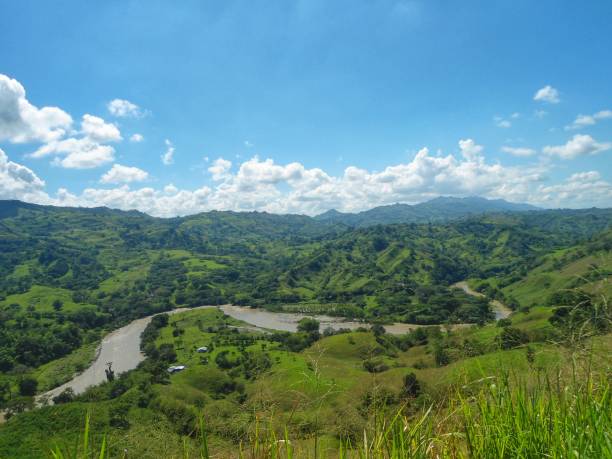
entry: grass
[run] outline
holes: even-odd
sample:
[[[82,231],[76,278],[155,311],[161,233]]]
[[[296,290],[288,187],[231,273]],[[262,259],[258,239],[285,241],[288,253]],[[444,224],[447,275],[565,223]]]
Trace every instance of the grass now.
[[[31,375],[38,380],[38,392],[44,392],[60,385],[68,381],[77,373],[82,371],[94,360],[99,341],[86,344],[82,346],[66,356],[47,363],[37,368]]]
[[[53,301],[58,300],[63,302],[62,311],[66,312],[70,312],[85,308],[94,308],[96,306],[79,304],[75,303],[72,298],[72,291],[65,289],[38,285],[34,285],[25,293],[9,295],[0,304],[1,305],[19,304],[23,308],[34,307],[37,312],[53,312]]]
[[[156,343],[174,343],[178,362],[188,365],[185,371],[170,376],[170,384],[153,386],[158,405],[151,407],[132,406],[126,414],[130,426],[127,430],[111,428],[108,423],[109,413],[123,403],[122,398],[96,403],[75,403],[60,407],[51,407],[17,416],[8,422],[0,439],[0,452],[13,452],[7,457],[39,457],[43,446],[58,459],[104,457],[121,457],[126,447],[131,458],[324,458],[393,459],[407,457],[539,457],[546,447],[553,457],[561,457],[565,447],[579,451],[575,457],[604,457],[610,442],[610,432],[609,357],[612,334],[592,338],[589,359],[579,358],[575,361],[591,363],[591,369],[577,371],[572,354],[564,348],[545,342],[529,344],[535,355],[533,362],[527,360],[525,347],[504,351],[490,349],[483,355],[461,359],[443,367],[435,367],[430,346],[416,346],[404,351],[383,348],[371,332],[354,332],[326,337],[300,353],[284,351],[264,334],[245,331],[235,334],[215,329],[240,324],[216,309],[201,309],[173,315]],[[273,366],[253,381],[235,373],[231,378],[244,385],[244,390],[219,397],[216,387],[230,376],[216,365],[215,356],[224,349],[239,354],[240,350],[269,353]],[[460,344],[465,338],[493,345],[501,328],[492,324],[452,332],[449,336]],[[182,408],[203,418],[189,435],[176,430],[167,409]],[[528,313],[513,314],[513,325],[532,331],[541,329],[548,310],[534,308]],[[415,372],[423,390],[421,398],[398,399],[406,373]],[[89,451],[84,453],[82,438],[87,430],[76,431],[74,418],[83,423],[85,410],[91,410]],[[372,356],[384,361],[390,368],[379,375],[365,372],[362,361]],[[364,399],[378,393],[395,395],[393,404],[364,404]],[[197,347],[214,343],[213,351],[204,355],[196,352]],[[240,345],[240,337],[258,338],[251,344]],[[535,436],[540,443],[525,446]],[[46,439],[43,433],[52,431],[54,435]],[[37,453],[27,456],[28,447]],[[548,428],[547,435],[536,430]],[[574,416],[583,424],[567,418]],[[105,456],[99,456],[103,444]]]
[[[587,374],[568,382],[542,376],[534,387],[526,384],[520,377],[505,373],[497,377],[483,379],[476,382],[478,389],[473,395],[465,396],[458,390],[445,405],[431,405],[408,416],[403,409],[389,415],[382,409],[357,438],[341,440],[334,451],[324,448],[320,439],[313,438],[306,442],[293,440],[287,428],[277,430],[264,419],[256,419],[250,434],[229,457],[263,459],[336,457],[342,459],[465,458],[532,458],[539,457],[562,458],[567,457],[605,459],[612,457],[612,395],[608,378]],[[97,436],[94,445],[88,413],[79,440],[72,449],[55,446],[50,451],[53,459],[111,458],[106,436]],[[206,425],[201,416],[195,437],[195,446],[185,443],[182,450],[165,457],[209,459],[215,457],[210,452]],[[118,452],[114,457],[127,457]]]

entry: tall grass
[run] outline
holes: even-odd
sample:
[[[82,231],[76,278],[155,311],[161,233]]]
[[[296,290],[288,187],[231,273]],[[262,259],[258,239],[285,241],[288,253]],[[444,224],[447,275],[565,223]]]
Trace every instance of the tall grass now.
[[[316,457],[335,457],[342,459],[466,458],[586,458],[601,459],[612,458],[612,398],[608,377],[590,377],[564,385],[560,379],[553,380],[543,377],[533,386],[507,375],[501,378],[486,378],[482,387],[469,397],[459,394],[443,409],[431,408],[415,416],[404,416],[401,411],[391,418],[380,418],[371,428],[364,430],[362,439],[350,441],[340,441],[337,451],[331,455],[319,453]],[[238,446],[233,456],[243,459],[289,459],[315,456],[303,448],[304,440],[296,439],[303,447],[294,447],[287,428],[278,436],[272,427],[261,429],[257,423],[251,436]],[[55,448],[51,453],[53,459],[104,459],[110,457],[123,457],[120,450],[111,452],[105,438],[96,448],[90,443],[89,415],[80,442],[72,449]],[[176,457],[206,459],[229,456],[210,454],[205,427],[201,421],[198,429],[197,442],[199,447],[197,452],[187,446]]]
[[[539,457],[562,458],[612,458],[612,406],[609,382],[606,378],[595,381],[589,377],[583,384],[575,383],[566,387],[558,380],[554,382],[547,379],[538,382],[535,388],[528,388],[526,384],[518,382],[512,383],[507,377],[496,384],[491,384],[473,397],[460,400],[461,413],[467,456],[482,458],[526,458]]]

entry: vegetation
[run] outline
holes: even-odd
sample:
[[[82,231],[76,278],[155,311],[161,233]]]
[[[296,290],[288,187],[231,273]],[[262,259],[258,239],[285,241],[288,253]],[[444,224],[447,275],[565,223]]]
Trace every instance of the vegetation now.
[[[609,303],[612,266],[612,210],[546,211],[479,215],[448,222],[368,226],[297,216],[221,212],[164,220],[138,213],[96,209],[64,209],[1,201],[0,210],[0,270],[0,404],[9,420],[0,427],[0,457],[221,457],[281,457],[536,457],[549,450],[551,456],[605,457],[610,448],[609,356],[612,326]],[[65,391],[53,400],[55,404],[34,409],[34,396],[60,384],[88,365],[103,334],[134,319],[156,313],[142,336],[142,349],[147,358],[138,368],[80,394]],[[374,325],[353,331],[322,330],[317,319],[303,318],[296,333],[258,331],[212,308],[167,315],[173,308],[227,303],[241,304],[281,311],[336,315],[362,319]],[[489,303],[495,299],[513,308],[513,315],[496,323]],[[423,325],[404,335],[390,335],[388,324],[398,321]],[[484,296],[469,295],[452,284],[465,280]],[[185,365],[185,370],[171,374],[166,370],[173,365]],[[469,327],[449,327],[454,323],[471,323]]]

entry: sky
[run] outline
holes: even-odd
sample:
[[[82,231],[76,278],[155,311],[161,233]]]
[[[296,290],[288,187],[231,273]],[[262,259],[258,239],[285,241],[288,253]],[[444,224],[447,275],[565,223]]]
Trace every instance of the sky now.
[[[139,210],[162,218],[216,209],[316,215],[330,209],[353,212],[398,202],[414,204],[440,196],[483,196],[551,208],[612,207],[612,5],[611,1],[527,0],[290,0],[158,1],[108,0],[104,2],[22,0],[0,2],[0,198],[64,206],[100,206]]]

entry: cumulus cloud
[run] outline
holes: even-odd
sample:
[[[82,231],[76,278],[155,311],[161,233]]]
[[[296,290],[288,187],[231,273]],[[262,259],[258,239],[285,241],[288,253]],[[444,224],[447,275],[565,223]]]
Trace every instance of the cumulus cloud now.
[[[29,168],[11,161],[3,150],[0,148],[0,199],[18,199],[33,202],[46,202],[46,195],[44,192],[45,182],[41,179]]]
[[[473,160],[480,156],[483,150],[482,146],[478,145],[471,139],[461,139],[459,143],[460,150],[463,157],[469,160]]]
[[[221,158],[217,158],[213,163],[208,169],[208,170],[212,175],[213,180],[218,181],[223,180],[230,177],[229,172],[232,164],[231,161]]]
[[[25,88],[16,80],[0,73],[0,141],[5,140],[15,143],[21,143],[35,141],[48,142],[62,137],[72,125],[72,118],[65,112],[57,107],[46,107],[38,108],[30,103],[26,98]]]
[[[558,90],[553,87],[549,85],[547,85],[537,91],[533,98],[535,101],[544,102],[552,104],[556,104],[560,102],[560,98]]]
[[[612,200],[612,184],[602,179],[600,173],[596,171],[590,171],[572,174],[568,179],[561,183],[552,185],[542,185],[538,188],[539,200],[542,204],[551,207],[589,207],[593,206],[604,207],[609,207]]]
[[[142,142],[144,139],[143,135],[139,134],[140,133],[136,133],[131,136],[130,137],[130,142],[137,143]]]
[[[166,151],[161,156],[162,163],[165,165],[170,165],[174,163],[174,158],[175,148],[170,140],[166,139],[165,142],[166,147]]]
[[[40,147],[34,152],[30,156],[34,158],[40,158],[48,156],[55,156],[53,164],[61,167],[73,169],[88,169],[98,167],[107,163],[115,161],[115,151],[113,147],[108,145],[103,145],[87,137],[81,138],[71,138],[60,140],[50,142]]]
[[[573,159],[580,156],[591,155],[612,149],[612,143],[599,143],[589,135],[576,134],[565,145],[551,146],[545,146],[543,149],[543,153],[552,156],[557,156],[563,159]]]
[[[147,172],[139,168],[135,167],[124,166],[119,164],[114,164],[110,170],[108,171],[101,177],[100,182],[106,184],[116,184],[123,183],[140,182],[148,179],[149,175]]]
[[[141,118],[145,113],[139,106],[127,100],[123,99],[114,99],[107,104],[107,108],[110,114],[116,117],[129,118]]]
[[[52,199],[43,192],[44,183],[24,166],[12,163],[11,186],[6,185],[8,159],[0,158],[3,189],[18,189],[13,178],[22,174],[25,179],[20,186],[31,194],[21,193],[23,199],[60,205],[105,206],[127,210],[136,209],[153,215],[167,217],[191,214],[214,209],[239,211],[256,210],[278,213],[316,214],[332,208],[349,212],[398,202],[417,203],[440,195],[463,196],[476,195],[544,206],[578,207],[592,205],[609,206],[612,186],[595,171],[578,173],[559,183],[548,184],[546,164],[509,167],[486,161],[483,147],[470,138],[459,142],[460,155],[432,155],[427,148],[422,148],[411,161],[389,166],[379,171],[371,171],[353,166],[346,167],[342,174],[333,176],[318,168],[307,168],[299,163],[279,164],[271,159],[261,159],[256,156],[234,167],[230,162],[220,157],[212,163],[209,172],[218,178],[214,187],[205,186],[192,190],[181,189],[170,183],[161,189],[149,187],[132,188],[126,183],[129,177],[144,177],[145,171],[137,172],[125,166],[116,165],[102,179],[103,183],[122,183],[113,189],[89,187],[77,195],[61,188]]]
[[[572,124],[565,127],[565,130],[571,130],[583,128],[589,126],[595,125],[599,120],[610,119],[612,118],[612,110],[603,110],[591,115],[578,115]]]
[[[515,156],[522,157],[527,157],[532,156],[536,154],[536,150],[529,148],[504,146],[500,149],[504,152]]]
[[[81,124],[82,133],[91,140],[102,143],[109,142],[114,142],[122,140],[120,132],[116,125],[111,123],[107,123],[101,118],[86,113],[83,117]]]

